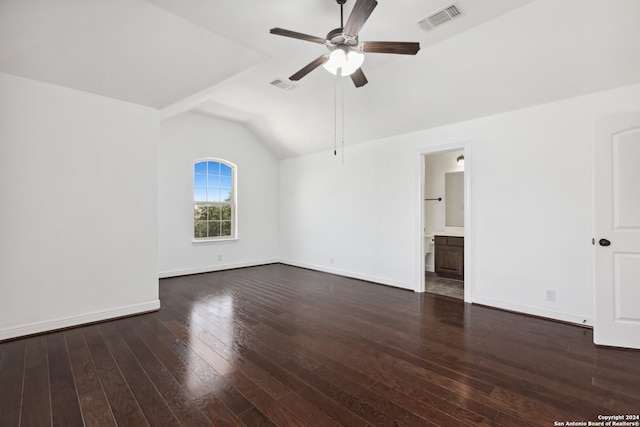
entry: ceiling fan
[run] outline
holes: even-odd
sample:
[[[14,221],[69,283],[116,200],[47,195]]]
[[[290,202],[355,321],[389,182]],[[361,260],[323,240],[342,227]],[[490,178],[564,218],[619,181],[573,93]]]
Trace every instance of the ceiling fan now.
[[[343,76],[350,75],[352,80],[356,87],[364,86],[368,82],[361,68],[364,58],[364,53],[380,53],[414,55],[420,50],[419,42],[406,42],[372,41],[359,42],[358,33],[365,23],[378,3],[377,0],[357,0],[345,26],[343,22],[343,5],[348,0],[336,0],[341,10],[340,27],[329,32],[325,38],[313,36],[276,27],[271,29],[269,33],[294,38],[325,45],[331,53],[322,55],[288,78],[293,81],[298,81],[321,65],[333,74]]]

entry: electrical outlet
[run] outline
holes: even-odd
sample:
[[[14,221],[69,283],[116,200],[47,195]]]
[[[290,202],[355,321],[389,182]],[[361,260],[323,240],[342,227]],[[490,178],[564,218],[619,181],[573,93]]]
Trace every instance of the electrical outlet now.
[[[330,264],[333,264],[334,263],[334,259],[335,258],[331,257],[329,258]]]
[[[545,292],[545,300],[548,301],[555,301],[556,297],[555,290],[553,289],[546,289]]]
[[[219,260],[217,261],[222,261],[222,256],[220,253],[217,258]]]

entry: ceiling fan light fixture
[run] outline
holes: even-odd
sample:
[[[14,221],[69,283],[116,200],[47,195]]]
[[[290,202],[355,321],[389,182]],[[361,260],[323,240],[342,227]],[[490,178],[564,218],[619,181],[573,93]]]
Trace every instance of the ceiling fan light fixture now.
[[[359,32],[371,14],[378,4],[378,0],[356,0],[349,16],[344,23],[343,6],[347,0],[335,0],[340,7],[340,27],[331,30],[325,38],[310,35],[277,27],[269,29],[271,34],[298,39],[322,45],[329,49],[330,53],[321,55],[288,78],[292,81],[298,81],[322,65],[329,72],[338,76],[350,76],[356,88],[362,87],[368,83],[361,66],[364,60],[364,53],[373,53],[415,55],[420,49],[418,42],[367,41],[359,43]]]
[[[323,67],[332,74],[337,75],[340,68],[340,76],[348,76],[354,73],[358,69],[360,68],[364,61],[364,53],[354,50],[349,50],[347,53],[345,48],[341,47],[338,47],[333,50],[329,56],[329,60],[323,64]]]

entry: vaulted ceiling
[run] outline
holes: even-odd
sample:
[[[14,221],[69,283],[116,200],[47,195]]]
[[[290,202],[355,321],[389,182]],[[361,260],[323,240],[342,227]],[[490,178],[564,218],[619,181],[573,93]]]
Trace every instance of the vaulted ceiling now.
[[[322,37],[339,25],[339,6],[331,0],[0,0],[0,71],[159,109],[165,119],[190,110],[242,123],[279,159],[332,148],[334,136],[334,92],[337,79],[320,67],[286,91],[269,84],[276,79],[285,79],[327,50],[323,45],[268,34],[271,27],[280,27]],[[356,90],[347,77],[344,81],[345,143],[359,143],[563,98],[640,82],[640,59],[629,52],[640,52],[640,3],[636,0],[381,0],[360,33],[360,40],[418,41],[423,49],[415,56],[367,54],[363,67],[370,84]],[[417,22],[454,2],[462,16],[425,33]],[[347,17],[356,0],[348,0],[344,12]]]

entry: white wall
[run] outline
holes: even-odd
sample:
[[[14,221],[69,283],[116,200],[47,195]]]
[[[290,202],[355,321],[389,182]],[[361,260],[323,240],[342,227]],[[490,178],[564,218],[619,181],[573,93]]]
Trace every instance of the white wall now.
[[[436,232],[445,230],[446,217],[445,178],[445,173],[451,172],[464,171],[464,166],[458,166],[456,158],[464,152],[460,150],[456,150],[433,154],[426,155],[424,159],[425,165],[425,173],[424,194],[425,198],[437,198],[441,197],[443,201],[436,201],[432,200],[424,202],[424,226],[425,234],[433,235]],[[426,255],[425,263],[426,271],[434,272],[434,253],[432,252]]]
[[[409,269],[415,256],[413,240],[415,235],[411,226],[414,221],[416,180],[408,178],[416,163],[415,155],[403,155],[394,144],[377,141],[346,148],[344,167],[340,161],[340,153],[334,158],[330,145],[324,153],[281,161],[280,182],[281,199],[280,216],[281,258],[287,263],[341,274],[405,288],[414,289],[413,272]]]
[[[591,157],[592,124],[596,115],[640,110],[640,85],[628,87],[566,100],[348,147],[343,167],[328,152],[282,161],[280,181],[283,197],[281,201],[281,257],[285,262],[372,280],[409,289],[419,289],[420,213],[420,151],[426,147],[470,141],[472,157],[464,156],[471,167],[465,171],[471,174],[471,216],[475,256],[472,283],[473,302],[579,323],[590,323],[593,315]],[[556,302],[544,301],[545,289],[556,289]]]
[[[158,115],[155,110],[81,92],[0,73],[0,340],[12,337],[159,308],[157,269],[157,155]]]
[[[278,163],[270,153],[241,125],[231,122],[189,112],[163,122],[161,126],[159,158],[160,211],[159,258],[160,277],[165,277],[273,262],[278,261]],[[204,157],[218,157],[229,161],[237,165],[237,184],[238,240],[193,243],[193,161]]]

